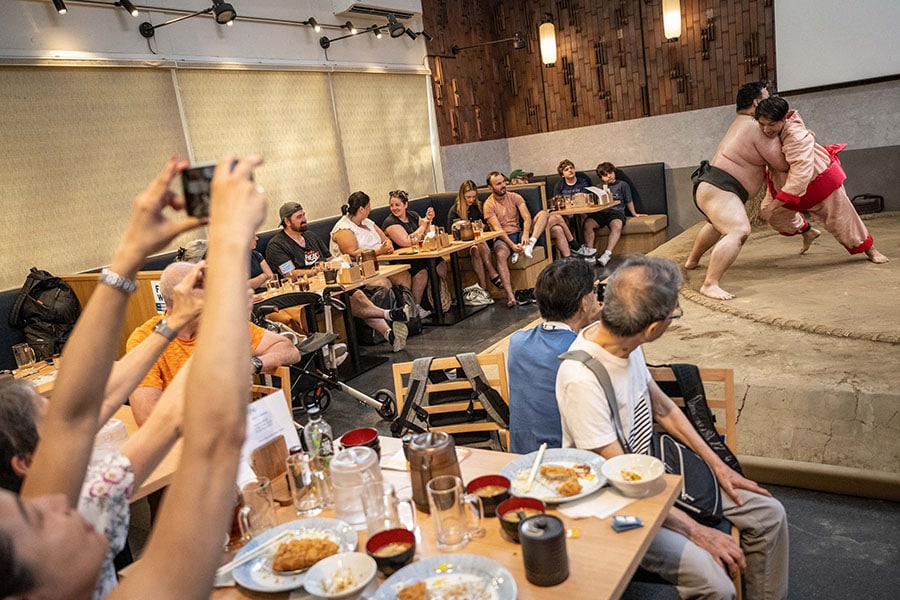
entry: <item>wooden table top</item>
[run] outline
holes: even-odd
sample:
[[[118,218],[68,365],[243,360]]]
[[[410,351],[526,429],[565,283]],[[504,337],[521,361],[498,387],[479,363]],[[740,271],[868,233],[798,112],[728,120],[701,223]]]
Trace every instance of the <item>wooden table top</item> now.
[[[134,493],[131,498],[131,503],[148,495],[169,485],[179,464],[182,450],[182,441],[179,439],[167,455]],[[130,405],[122,405],[113,416],[123,422],[129,435],[133,435],[138,429]]]
[[[380,267],[376,274],[368,277],[364,277],[357,282],[345,284],[340,283],[328,284],[343,287],[345,291],[356,289],[365,285],[375,277],[389,277],[410,269],[408,264],[385,264],[378,267]],[[281,287],[274,291],[267,290],[266,292],[254,295],[254,304],[256,304],[280,295],[289,293],[300,292],[289,283],[284,283]],[[308,278],[311,292],[319,292],[326,287],[323,274],[321,272],[314,277]]]
[[[665,488],[653,496],[637,500],[621,510],[620,514],[637,516],[643,520],[644,527],[616,534],[611,527],[611,518],[601,519],[591,517],[577,520],[568,518],[555,509],[547,511],[562,518],[567,528],[579,530],[579,538],[571,537],[566,540],[570,574],[566,581],[554,587],[537,587],[526,580],[520,546],[501,537],[498,519],[485,519],[486,536],[469,542],[460,552],[488,556],[509,570],[516,581],[519,599],[551,599],[568,598],[615,599],[621,596],[675,498],[680,480],[678,476],[664,475]],[[517,455],[471,448],[471,455],[459,464],[465,482],[479,475],[497,473]],[[417,557],[422,558],[441,554],[436,547],[434,530],[429,515],[418,512],[417,519],[420,530],[420,540],[417,544]],[[274,594],[253,592],[239,587],[216,588],[210,598],[217,600],[229,600],[247,598],[276,600],[289,598],[289,593]],[[385,480],[394,485],[400,498],[411,496],[411,486],[408,472],[382,470]],[[400,439],[381,437],[382,456],[386,460],[401,449]],[[281,507],[278,512],[279,522],[285,522],[296,519],[293,507]],[[367,535],[364,530],[359,535],[358,551],[363,551]],[[293,592],[292,598],[313,598],[302,590]],[[319,516],[332,517],[334,512],[328,508]],[[379,574],[379,583],[385,579]]]
[[[37,392],[45,397],[49,398],[54,387],[58,368],[56,364],[49,364],[45,361],[41,361],[29,367],[25,367],[14,371],[13,376],[18,379],[24,379],[32,382]]]
[[[441,258],[471,247],[478,244],[501,236],[501,232],[489,231],[484,231],[480,237],[469,241],[461,241],[451,240],[451,245],[435,250],[418,250],[410,248],[403,248],[395,250],[393,253],[382,255],[378,257],[379,262],[383,261],[388,262],[415,259],[430,259]]]
[[[577,206],[568,207],[560,210],[550,210],[550,214],[556,214],[564,216],[569,216],[593,213],[605,210],[620,205],[621,201],[613,201],[605,204]]]

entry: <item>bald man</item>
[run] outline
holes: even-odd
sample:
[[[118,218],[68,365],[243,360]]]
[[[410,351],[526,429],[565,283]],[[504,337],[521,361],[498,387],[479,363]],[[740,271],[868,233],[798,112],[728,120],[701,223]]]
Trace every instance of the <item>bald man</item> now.
[[[763,135],[754,118],[755,108],[760,101],[770,96],[765,82],[747,83],[739,89],[736,99],[737,115],[720,143],[712,160],[703,162],[692,175],[694,203],[707,219],[696,238],[691,252],[685,263],[685,269],[696,269],[703,254],[713,247],[704,282],[700,288],[700,293],[713,299],[728,300],[735,296],[720,287],[721,278],[737,257],[750,232],[750,225],[744,204],[764,186],[766,164],[779,171],[786,171],[788,165],[781,151],[780,141]],[[803,233],[805,244],[807,236],[814,238],[814,230]]]
[[[172,341],[130,397],[130,401],[137,425],[142,425],[152,411],[163,392],[193,352],[200,322],[199,317],[176,330],[171,327],[167,319],[173,300],[174,287],[190,274],[195,265],[187,262],[176,262],[166,267],[160,278],[160,292],[167,307],[163,315],[154,316],[134,330],[127,342],[128,351],[155,332]],[[300,358],[299,351],[287,338],[248,322],[253,356],[247,373],[257,373],[297,362]],[[201,298],[205,292],[201,285],[194,288],[194,294]]]

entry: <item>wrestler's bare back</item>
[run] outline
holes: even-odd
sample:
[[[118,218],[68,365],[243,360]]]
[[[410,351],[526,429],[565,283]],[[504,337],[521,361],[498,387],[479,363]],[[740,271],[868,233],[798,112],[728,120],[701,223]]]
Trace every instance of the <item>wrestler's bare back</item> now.
[[[710,165],[723,169],[738,180],[752,198],[758,192],[765,182],[765,167],[780,171],[787,171],[789,166],[782,152],[780,138],[771,139],[763,135],[755,119],[748,115],[738,114],[721,141]]]

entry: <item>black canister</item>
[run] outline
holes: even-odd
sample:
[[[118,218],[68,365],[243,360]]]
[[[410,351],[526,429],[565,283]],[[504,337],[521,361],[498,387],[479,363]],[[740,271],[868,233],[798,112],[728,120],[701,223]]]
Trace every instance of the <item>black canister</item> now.
[[[526,577],[530,583],[540,586],[552,586],[560,584],[568,578],[569,568],[565,539],[566,535],[564,523],[560,518],[552,515],[536,515],[522,521],[518,526]]]

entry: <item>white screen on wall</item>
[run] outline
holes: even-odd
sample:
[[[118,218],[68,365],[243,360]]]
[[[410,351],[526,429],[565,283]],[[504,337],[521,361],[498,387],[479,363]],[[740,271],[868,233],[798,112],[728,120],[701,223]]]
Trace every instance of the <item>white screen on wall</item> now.
[[[900,35],[896,32],[900,22],[900,0],[775,0],[776,54],[778,87],[781,92],[848,83],[900,74]]]

